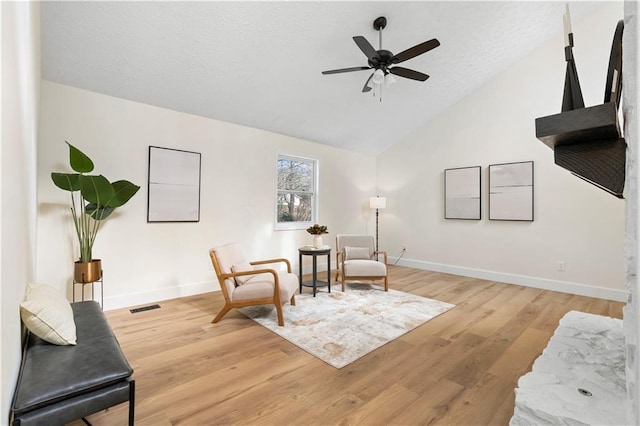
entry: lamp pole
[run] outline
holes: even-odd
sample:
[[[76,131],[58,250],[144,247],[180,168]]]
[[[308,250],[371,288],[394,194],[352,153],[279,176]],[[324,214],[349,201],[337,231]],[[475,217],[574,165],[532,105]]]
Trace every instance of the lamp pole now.
[[[378,260],[378,254],[377,254],[379,246],[378,240],[379,230],[379,209],[383,209],[386,208],[386,197],[375,196],[370,198],[370,208],[376,210],[376,236],[375,240],[376,260]]]
[[[378,232],[379,210],[380,209],[376,208],[376,252],[378,252],[378,240],[379,242]],[[378,260],[378,253],[376,253],[376,260]]]

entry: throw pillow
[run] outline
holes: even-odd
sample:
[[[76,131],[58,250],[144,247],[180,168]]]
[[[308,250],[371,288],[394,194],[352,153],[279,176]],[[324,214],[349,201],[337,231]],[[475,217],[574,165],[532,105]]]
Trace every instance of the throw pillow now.
[[[250,271],[254,270],[253,266],[248,262],[244,262],[244,263],[232,265],[231,269],[233,273]],[[255,275],[245,275],[241,276],[236,276],[235,279],[237,285],[242,285],[249,281],[255,277]]]
[[[345,246],[345,260],[364,259],[370,260],[371,254],[368,247],[353,247]]]
[[[76,345],[76,327],[73,313],[69,301],[56,289],[50,286],[43,284],[28,284],[25,299],[21,304],[20,309],[21,317],[25,325],[29,331],[47,342],[58,345]]]

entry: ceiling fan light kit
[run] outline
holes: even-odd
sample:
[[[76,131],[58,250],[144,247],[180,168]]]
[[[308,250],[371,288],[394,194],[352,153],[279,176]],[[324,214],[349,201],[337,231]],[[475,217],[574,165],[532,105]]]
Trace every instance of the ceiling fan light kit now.
[[[373,73],[372,82],[376,84],[380,84],[384,82],[384,72],[381,70],[383,69],[378,69]]]
[[[392,84],[396,83],[397,80],[395,78],[392,74],[387,74],[384,78],[385,86],[388,87]]]
[[[383,83],[388,86],[396,82],[394,75],[418,81],[426,81],[429,77],[429,75],[407,68],[396,66],[398,64],[434,49],[440,45],[438,39],[432,39],[414,46],[395,55],[389,50],[382,49],[382,30],[386,27],[387,19],[382,16],[374,20],[373,27],[379,32],[379,47],[377,51],[363,36],[354,36],[353,39],[356,44],[365,55],[368,61],[368,66],[353,67],[324,71],[321,73],[325,75],[374,69],[374,71],[366,81],[362,91],[364,93],[371,91],[374,87],[380,88]]]

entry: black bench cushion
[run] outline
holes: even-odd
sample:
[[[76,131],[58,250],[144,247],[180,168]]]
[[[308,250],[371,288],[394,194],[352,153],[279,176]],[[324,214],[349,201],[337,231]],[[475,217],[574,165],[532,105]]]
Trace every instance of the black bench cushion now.
[[[133,380],[124,380],[104,388],[87,393],[78,395],[60,402],[29,411],[21,414],[14,419],[13,426],[62,426],[112,406],[128,401],[133,404],[131,384],[133,386]]]
[[[117,341],[98,303],[93,301],[71,303],[76,324],[77,344],[73,346],[61,346],[53,345],[29,333],[25,347],[20,374],[14,399],[13,410],[16,415],[82,394],[110,386],[131,376],[133,371],[123,354]]]

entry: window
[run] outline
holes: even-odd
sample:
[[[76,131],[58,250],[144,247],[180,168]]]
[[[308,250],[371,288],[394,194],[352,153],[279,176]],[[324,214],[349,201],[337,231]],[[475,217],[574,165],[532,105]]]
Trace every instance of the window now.
[[[303,229],[316,221],[317,184],[317,160],[282,155],[278,155],[277,162],[277,185],[276,208],[276,230],[297,229]]]

